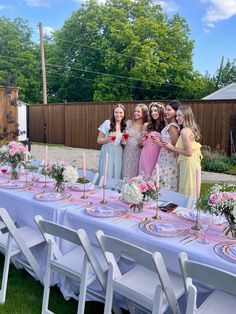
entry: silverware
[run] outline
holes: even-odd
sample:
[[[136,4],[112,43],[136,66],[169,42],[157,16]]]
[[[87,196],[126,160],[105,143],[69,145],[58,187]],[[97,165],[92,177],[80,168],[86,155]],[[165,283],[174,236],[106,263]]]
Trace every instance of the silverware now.
[[[194,234],[190,235],[180,240],[179,242],[183,242],[183,244],[186,244],[191,242],[196,239],[197,239],[198,236]]]
[[[89,204],[85,204],[81,206],[74,208],[74,210],[78,210],[82,208],[86,208],[91,207],[93,203],[91,202],[87,203]]]

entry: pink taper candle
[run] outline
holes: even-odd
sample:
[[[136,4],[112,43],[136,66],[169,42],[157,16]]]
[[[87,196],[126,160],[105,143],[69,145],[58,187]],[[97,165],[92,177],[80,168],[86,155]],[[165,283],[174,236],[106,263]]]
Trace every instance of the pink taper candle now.
[[[85,156],[85,152],[83,152],[83,177],[86,178],[86,163]]]
[[[106,153],[104,163],[104,170],[103,177],[104,175],[103,180],[103,186],[106,186],[107,179],[107,175],[108,161],[109,157],[108,153]]]
[[[156,188],[158,191],[159,187],[160,173],[159,166],[160,165],[156,164]]]
[[[200,193],[201,181],[201,170],[200,168],[196,168],[196,183],[195,192],[195,196],[196,200],[200,197]]]
[[[29,153],[28,149],[28,145],[26,145],[26,150],[25,159],[25,163],[28,163]]]
[[[46,144],[45,149],[45,168],[48,164],[48,147]]]

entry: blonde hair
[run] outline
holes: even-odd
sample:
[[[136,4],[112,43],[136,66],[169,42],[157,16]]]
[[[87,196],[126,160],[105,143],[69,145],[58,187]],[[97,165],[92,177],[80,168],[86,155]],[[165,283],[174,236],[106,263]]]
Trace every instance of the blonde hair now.
[[[140,108],[142,110],[143,118],[143,123],[144,123],[148,122],[149,116],[149,112],[148,108],[145,104],[141,103],[136,105],[134,110],[138,108]]]
[[[186,105],[181,105],[178,110],[182,112],[184,118],[183,127],[185,127],[189,128],[192,132],[194,136],[194,138],[197,142],[199,140],[201,136],[200,133],[200,129],[198,125],[195,121],[193,112],[191,108],[192,107],[190,107]]]

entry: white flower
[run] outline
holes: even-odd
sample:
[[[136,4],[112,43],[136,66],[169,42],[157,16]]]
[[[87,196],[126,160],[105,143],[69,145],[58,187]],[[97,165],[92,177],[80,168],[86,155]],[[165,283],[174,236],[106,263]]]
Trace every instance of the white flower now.
[[[78,178],[78,173],[76,169],[72,166],[66,166],[63,172],[63,177],[65,182],[66,181],[70,183],[76,183],[76,182]]]
[[[122,198],[127,202],[131,204],[138,204],[143,201],[143,195],[140,191],[139,187],[137,185],[133,184],[132,184],[127,183],[122,186],[121,194],[122,192]]]

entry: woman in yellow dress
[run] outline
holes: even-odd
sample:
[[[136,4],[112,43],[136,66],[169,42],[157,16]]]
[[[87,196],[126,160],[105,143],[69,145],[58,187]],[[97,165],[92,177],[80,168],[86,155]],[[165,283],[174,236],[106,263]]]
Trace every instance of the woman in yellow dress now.
[[[200,179],[196,176],[200,173],[201,165],[201,145],[198,141],[200,138],[200,133],[199,126],[196,124],[192,110],[189,106],[183,105],[177,110],[176,117],[177,122],[181,129],[179,138],[175,146],[171,144],[166,142],[162,144],[167,148],[179,154],[177,160],[179,167],[179,192],[187,196],[190,196],[194,198],[198,198],[200,189]]]

